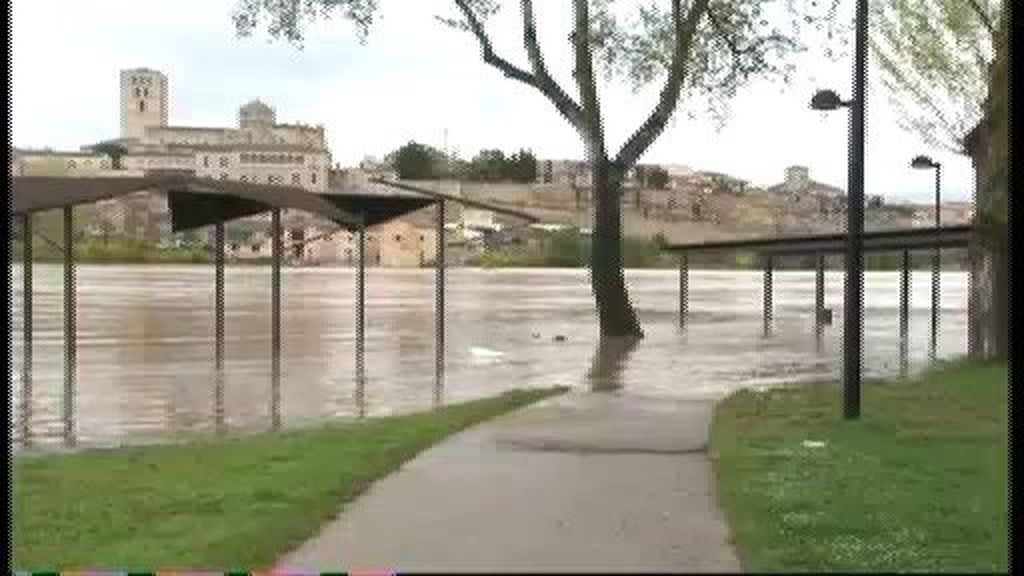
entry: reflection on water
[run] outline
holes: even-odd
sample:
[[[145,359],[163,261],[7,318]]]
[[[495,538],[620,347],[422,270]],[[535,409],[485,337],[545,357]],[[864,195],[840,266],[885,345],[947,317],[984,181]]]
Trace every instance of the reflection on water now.
[[[447,340],[444,398],[448,403],[488,395],[513,387],[565,385],[649,395],[716,397],[738,387],[839,376],[843,273],[827,273],[826,305],[835,309],[833,325],[826,327],[823,352],[816,352],[813,326],[814,272],[775,272],[773,337],[761,337],[761,272],[690,271],[689,318],[685,332],[678,327],[678,277],[675,271],[629,271],[627,276],[647,337],[632,349],[597,350],[596,323],[586,270],[500,270],[452,269],[448,273]],[[212,429],[214,417],[213,268],[205,266],[80,266],[78,270],[78,360],[76,408],[77,436],[83,445],[133,442]],[[284,426],[300,426],[327,419],[358,416],[354,362],[354,273],[346,268],[283,270],[281,411]],[[434,381],[434,271],[369,269],[367,275],[365,408],[371,416],[431,407]],[[224,418],[229,429],[256,430],[270,426],[270,268],[232,267],[226,271]],[[59,443],[61,436],[61,392],[63,387],[62,274],[60,265],[36,265],[34,271],[34,371],[32,431],[37,443]],[[898,373],[898,273],[871,272],[865,278],[865,377]],[[939,357],[966,353],[966,273],[944,272]],[[10,352],[11,434],[17,442],[22,355],[21,266],[12,265]],[[930,274],[923,271],[913,274],[910,350],[912,370],[927,361]]]

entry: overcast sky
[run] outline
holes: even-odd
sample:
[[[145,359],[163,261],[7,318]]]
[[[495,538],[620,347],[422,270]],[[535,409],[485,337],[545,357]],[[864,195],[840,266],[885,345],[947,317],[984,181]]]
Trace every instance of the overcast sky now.
[[[118,70],[131,67],[157,68],[168,76],[170,96],[169,123],[194,126],[235,126],[238,106],[257,97],[275,107],[279,122],[324,123],[334,161],[351,166],[367,155],[381,156],[411,139],[442,147],[447,128],[449,145],[466,158],[482,148],[532,148],[540,158],[582,158],[580,140],[542,96],[482,63],[474,38],[436,23],[434,14],[453,15],[450,0],[380,0],[381,11],[365,45],[360,45],[351,25],[340,18],[311,26],[302,50],[259,31],[250,38],[237,38],[230,16],[237,0],[13,0],[12,146],[72,149],[119,134]],[[642,159],[646,162],[681,164],[728,173],[762,186],[781,182],[786,165],[810,166],[812,178],[846,189],[847,113],[809,111],[808,100],[816,88],[834,88],[844,97],[850,97],[850,62],[817,63],[798,83],[784,88],[762,83],[743,88],[734,101],[728,124],[718,132],[708,120],[689,120],[682,112]],[[969,158],[932,150],[897,126],[884,97],[878,91],[868,99],[867,192],[896,200],[930,201],[934,194],[932,175],[907,168],[915,154],[927,153],[943,163],[944,199],[970,200],[973,176]],[[609,148],[615,151],[654,105],[657,86],[635,95],[623,84],[601,85]],[[540,35],[550,69],[569,91],[568,0],[546,0],[538,8]],[[497,51],[512,61],[526,65],[514,9],[492,21]]]

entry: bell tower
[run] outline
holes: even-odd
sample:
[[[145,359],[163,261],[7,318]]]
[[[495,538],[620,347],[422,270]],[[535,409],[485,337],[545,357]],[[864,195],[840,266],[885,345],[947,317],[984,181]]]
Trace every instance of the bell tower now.
[[[144,138],[146,126],[166,126],[168,119],[167,77],[159,71],[143,68],[135,68],[120,71],[120,80],[121,138]]]

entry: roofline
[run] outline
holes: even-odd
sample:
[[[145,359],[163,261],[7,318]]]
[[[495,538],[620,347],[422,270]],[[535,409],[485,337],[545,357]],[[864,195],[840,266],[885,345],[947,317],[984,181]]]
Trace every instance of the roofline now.
[[[325,148],[314,147],[292,144],[261,144],[242,142],[230,144],[169,144],[163,145],[169,148],[197,150],[200,151],[222,151],[235,152],[258,151],[270,151],[320,153],[329,154],[329,150]]]
[[[760,238],[700,243],[671,244],[664,247],[663,251],[681,253],[719,251],[751,251],[796,254],[796,253],[841,252],[846,249],[847,234],[843,233],[797,236]],[[891,250],[904,248],[911,249],[941,246],[953,247],[965,245],[966,239],[974,229],[971,225],[955,225],[938,228],[922,228],[870,231],[864,232],[864,250]]]
[[[87,157],[104,158],[108,155],[99,152],[84,150],[86,151],[66,151],[48,150],[15,149],[15,152],[21,156],[34,156],[32,155],[43,156],[82,157],[83,156]]]

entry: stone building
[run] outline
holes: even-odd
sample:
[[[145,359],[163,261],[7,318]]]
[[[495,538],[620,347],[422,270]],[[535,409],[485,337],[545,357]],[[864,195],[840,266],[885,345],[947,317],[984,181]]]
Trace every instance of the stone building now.
[[[257,99],[239,108],[237,127],[199,127],[168,124],[167,110],[169,98],[167,79],[162,73],[145,68],[121,70],[121,134],[117,141],[129,151],[123,162],[125,168],[152,169],[166,168],[189,169],[200,177],[300,186],[311,191],[325,192],[330,159],[323,126],[278,123],[274,109]]]
[[[169,82],[162,72],[146,68],[120,70],[120,134],[114,141],[127,151],[121,159],[121,170],[113,172],[110,158],[87,145],[79,151],[12,150],[9,170],[12,175],[67,175],[94,176],[171,170],[208,178],[265,184],[299,186],[311,192],[327,193],[332,178],[339,180],[338,174],[331,175],[331,157],[322,125],[278,123],[275,109],[257,99],[245,104],[238,109],[237,125],[232,127],[201,127],[169,124]],[[98,204],[98,213],[104,217],[89,228],[95,232],[140,237],[153,242],[164,240],[169,233],[169,220],[164,198],[147,192]],[[228,255],[239,258],[261,258],[270,256],[270,242],[264,237],[269,219],[269,213],[242,220],[251,227],[254,237],[250,242],[236,242],[237,247],[226,246]],[[289,257],[302,257],[306,253],[301,240],[290,240],[310,236],[305,229],[325,224],[307,214],[284,210],[283,219],[289,252]],[[391,238],[402,234],[383,235],[384,255],[409,250],[412,256],[386,256],[389,262],[419,261],[419,250],[402,244],[404,248],[387,246]],[[366,173],[350,176],[341,188],[353,190],[366,184]]]
[[[588,162],[581,160],[556,160],[549,159],[545,160],[538,160],[536,184],[554,184],[589,191],[592,183],[592,176]]]
[[[419,267],[433,264],[436,253],[436,232],[432,229],[417,226],[406,219],[397,219],[370,228],[366,231],[365,260],[367,266],[394,267]],[[309,228],[310,240],[304,244],[301,256],[304,262],[325,265],[356,265],[358,261],[358,236],[356,232],[319,227]]]

